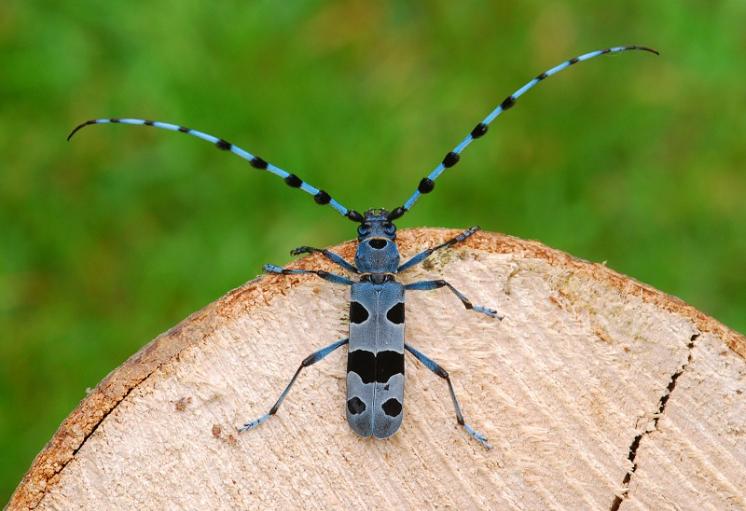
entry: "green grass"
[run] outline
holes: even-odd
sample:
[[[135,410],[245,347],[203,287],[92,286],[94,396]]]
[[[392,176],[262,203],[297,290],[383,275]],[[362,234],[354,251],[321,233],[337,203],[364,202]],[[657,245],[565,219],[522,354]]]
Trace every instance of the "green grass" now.
[[[258,273],[263,262],[286,263],[289,249],[304,244],[323,246],[353,237],[353,225],[300,193],[197,140],[167,132],[122,126],[93,127],[68,144],[64,137],[74,124],[95,116],[137,116],[181,123],[223,136],[302,176],[351,208],[395,207],[463,135],[507,94],[544,69],[574,55],[610,45],[636,43],[660,48],[662,56],[631,52],[584,63],[545,82],[502,118],[401,222],[399,226],[481,227],[533,239],[609,266],[682,298],[737,330],[746,331],[746,143],[746,38],[743,34],[746,2],[732,0],[714,4],[678,1],[562,4],[474,2],[214,2],[170,1],[97,3],[6,0],[0,3],[0,401],[0,503],[6,499],[38,451],[85,392],[149,339]]]

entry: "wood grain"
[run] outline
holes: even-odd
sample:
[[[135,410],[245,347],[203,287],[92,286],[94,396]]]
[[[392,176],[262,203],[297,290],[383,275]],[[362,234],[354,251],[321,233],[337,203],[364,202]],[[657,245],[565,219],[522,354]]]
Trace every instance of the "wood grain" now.
[[[457,426],[445,383],[408,355],[404,424],[398,433],[386,441],[359,438],[345,425],[345,350],[341,350],[304,372],[277,416],[253,432],[236,434],[236,426],[267,411],[306,354],[347,334],[347,289],[309,277],[261,277],[236,289],[154,340],[112,373],[74,410],[38,457],[10,500],[8,509],[532,509],[746,509],[746,339],[683,302],[597,264],[587,263],[537,243],[481,232],[462,246],[437,254],[424,265],[401,276],[405,282],[431,277],[446,278],[476,303],[499,309],[507,318],[500,322],[466,310],[448,291],[414,292],[407,295],[407,341],[439,362],[450,372],[468,422],[488,436],[495,449],[486,452]],[[405,256],[446,240],[455,230],[417,229],[400,232],[400,248]],[[295,263],[296,267],[333,269],[324,259],[313,255]],[[351,259],[355,245],[348,242],[334,249]]]

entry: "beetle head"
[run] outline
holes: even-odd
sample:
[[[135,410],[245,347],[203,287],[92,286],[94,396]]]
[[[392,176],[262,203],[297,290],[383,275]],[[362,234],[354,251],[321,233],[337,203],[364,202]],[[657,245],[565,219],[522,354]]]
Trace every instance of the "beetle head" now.
[[[396,227],[389,219],[389,212],[383,209],[371,209],[366,212],[363,220],[358,228],[358,239],[359,243],[355,258],[356,265],[361,273],[396,273],[400,258],[395,241],[396,237]]]

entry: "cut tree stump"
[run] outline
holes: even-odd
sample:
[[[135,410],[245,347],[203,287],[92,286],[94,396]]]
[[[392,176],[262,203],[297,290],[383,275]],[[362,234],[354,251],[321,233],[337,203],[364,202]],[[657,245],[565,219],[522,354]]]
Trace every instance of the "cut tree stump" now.
[[[435,254],[428,262],[400,277],[404,281],[444,277],[476,303],[497,308],[506,318],[501,322],[467,310],[446,289],[407,295],[407,341],[441,363],[450,373],[468,422],[486,435],[495,448],[487,452],[457,425],[446,384],[407,354],[405,416],[401,430],[387,441],[357,437],[346,424],[345,413],[346,349],[341,349],[303,372],[277,415],[254,431],[238,434],[235,427],[266,412],[303,359],[314,350],[347,335],[348,289],[310,276],[265,276],[245,284],[161,335],[109,375],[73,411],[37,458],[13,496],[8,509],[361,509],[746,509],[746,339],[679,300],[599,265],[582,261],[540,244],[497,234],[478,233],[464,244]],[[441,242],[457,231],[419,228],[399,233],[403,257]],[[333,269],[321,256],[311,256],[294,263],[296,267]],[[349,260],[355,251],[351,242],[335,248]]]

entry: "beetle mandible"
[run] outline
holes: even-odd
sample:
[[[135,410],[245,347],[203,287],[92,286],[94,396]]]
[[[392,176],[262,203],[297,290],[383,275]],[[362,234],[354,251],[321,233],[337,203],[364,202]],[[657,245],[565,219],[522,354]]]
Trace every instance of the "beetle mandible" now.
[[[316,351],[304,359],[269,412],[239,428],[243,432],[257,427],[275,414],[303,369],[321,360],[341,346],[348,345],[347,386],[347,419],[351,429],[363,437],[389,438],[399,429],[403,418],[404,373],[404,351],[408,351],[429,369],[447,382],[458,424],[473,438],[486,448],[491,448],[485,436],[472,428],[465,421],[448,372],[432,359],[405,342],[404,331],[404,307],[406,291],[423,291],[447,287],[468,309],[502,320],[495,310],[474,304],[451,284],[442,279],[422,281],[404,284],[396,280],[398,275],[420,263],[436,251],[450,247],[465,240],[477,231],[479,227],[472,227],[446,242],[418,253],[402,264],[396,241],[395,221],[408,211],[421,196],[432,191],[436,180],[444,171],[458,163],[462,152],[471,142],[485,134],[491,122],[503,112],[514,106],[519,97],[548,77],[576,63],[602,55],[630,50],[641,50],[658,54],[655,49],[633,45],[612,47],[587,53],[568,60],[540,74],[510,95],[481,121],[471,131],[419,184],[416,190],[404,204],[389,211],[382,209],[370,209],[363,214],[345,207],[324,191],[225,140],[200,131],[165,122],[126,118],[95,119],[84,122],[73,129],[68,140],[79,130],[88,125],[113,123],[148,126],[184,133],[207,141],[248,161],[252,167],[269,172],[283,179],[288,186],[298,188],[312,195],[317,204],[330,206],[347,218],[360,224],[357,230],[358,242],[354,264],[327,250],[304,246],[291,251],[291,255],[318,252],[347,272],[357,276],[358,280],[320,270],[287,269],[267,264],[264,271],[271,274],[313,274],[332,283],[351,287],[349,336]]]

